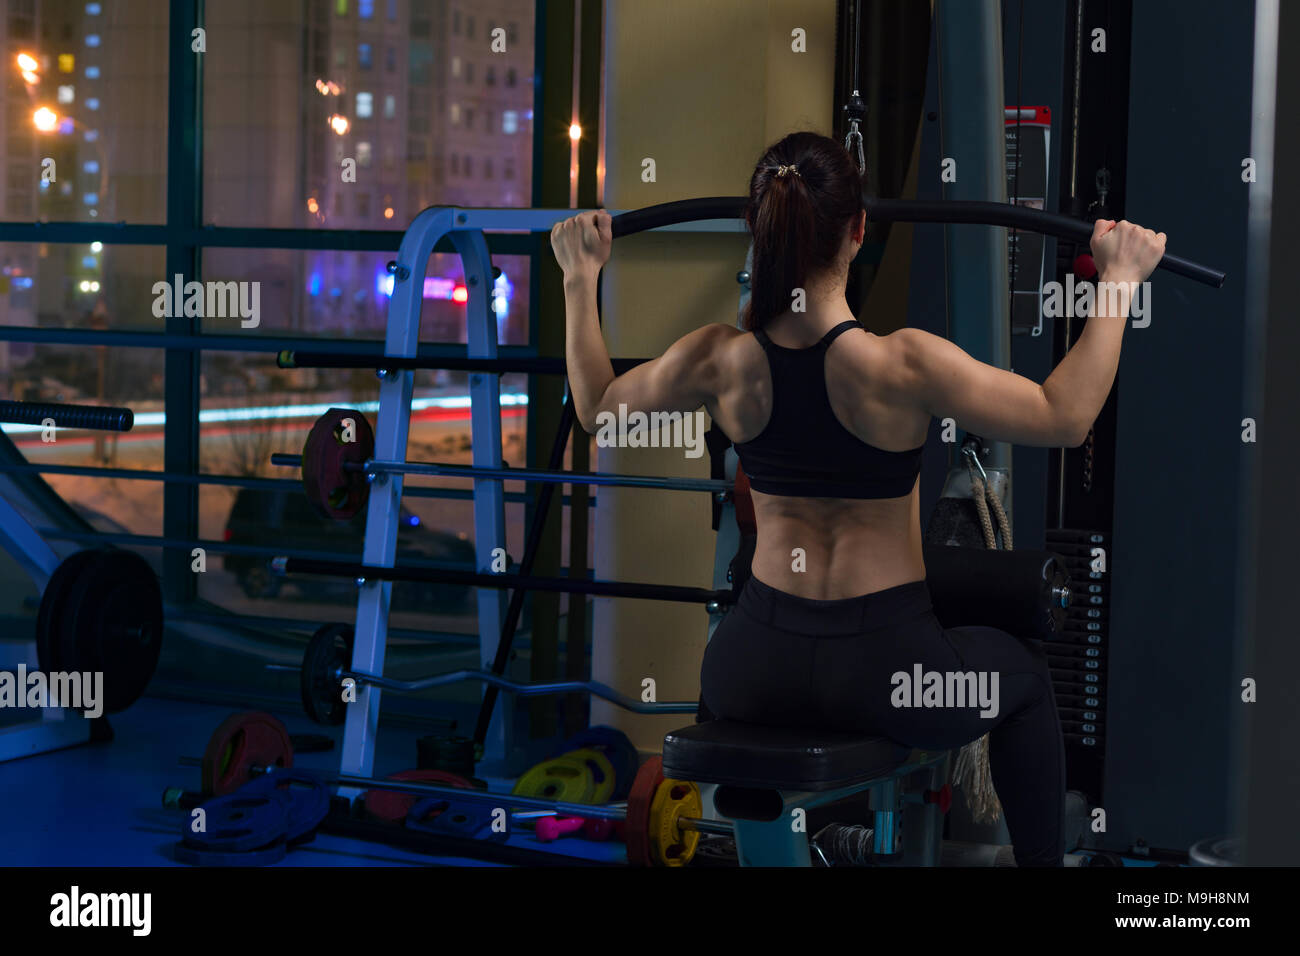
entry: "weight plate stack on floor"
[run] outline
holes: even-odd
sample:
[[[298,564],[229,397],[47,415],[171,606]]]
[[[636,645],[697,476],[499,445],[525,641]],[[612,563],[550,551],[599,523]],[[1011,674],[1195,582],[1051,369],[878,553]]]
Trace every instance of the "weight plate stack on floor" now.
[[[289,736],[283,724],[272,715],[260,712],[244,712],[231,715],[213,732],[202,758],[202,786],[205,793],[219,796],[232,793],[260,776],[254,768],[291,768],[293,761],[293,752]]]
[[[238,794],[254,796],[274,794],[282,794],[289,799],[288,819],[285,836],[286,843],[291,847],[314,839],[316,829],[329,813],[331,797],[328,787],[319,777],[309,771],[298,769],[278,769],[253,780],[239,789]]]
[[[422,769],[440,770],[468,777],[473,777],[476,763],[476,747],[473,739],[461,736],[443,735],[428,735],[417,740],[417,766]]]
[[[640,764],[640,755],[628,736],[615,728],[604,725],[596,725],[578,733],[569,739],[554,756],[560,756],[577,750],[592,749],[600,751],[612,765],[615,781],[615,786],[611,799],[619,800],[626,799]]]
[[[599,802],[595,799],[601,789],[589,765],[582,759],[564,756],[550,759],[534,766],[520,777],[512,791],[515,795],[538,798],[560,802],[588,804]]]
[[[387,823],[400,824],[406,820],[412,809],[420,799],[416,794],[374,789],[365,792],[364,804],[367,815]],[[423,783],[469,790],[478,789],[472,781],[459,775],[437,770],[412,769],[390,775],[386,779],[399,781]]]
[[[284,857],[287,851],[286,836],[290,824],[291,800],[288,794],[273,790],[266,793],[237,793],[213,798],[188,814],[182,829],[183,836],[173,850],[178,862],[201,866],[260,866],[275,862]]]
[[[592,776],[593,786],[590,798],[587,802],[598,804],[606,803],[613,799],[616,783],[614,769],[608,758],[600,751],[594,748],[579,749],[564,755],[564,759],[579,760],[585,764]]]
[[[419,801],[413,805],[405,820],[405,826],[409,829],[463,839],[500,842],[508,840],[510,836],[508,822],[504,830],[494,830],[494,808],[483,804],[471,803],[460,804],[443,797],[431,797]]]

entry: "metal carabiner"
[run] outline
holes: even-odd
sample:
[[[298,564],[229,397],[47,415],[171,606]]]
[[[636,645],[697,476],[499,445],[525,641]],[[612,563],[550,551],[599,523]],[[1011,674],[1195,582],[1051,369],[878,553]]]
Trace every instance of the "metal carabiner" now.
[[[988,486],[988,477],[979,459],[979,456],[976,450],[976,443],[969,441],[962,445],[961,454],[973,463],[986,487]]]

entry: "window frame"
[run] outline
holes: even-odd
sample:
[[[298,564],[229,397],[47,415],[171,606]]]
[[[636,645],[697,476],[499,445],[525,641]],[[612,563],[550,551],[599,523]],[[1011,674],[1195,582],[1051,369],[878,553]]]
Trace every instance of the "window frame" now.
[[[196,317],[167,318],[162,331],[98,330],[53,327],[0,326],[0,340],[55,345],[158,349],[163,351],[165,420],[163,471],[50,465],[22,461],[0,465],[0,472],[22,476],[59,473],[162,481],[163,485],[163,536],[121,535],[122,543],[164,547],[163,591],[168,602],[191,602],[197,595],[197,581],[190,569],[190,546],[199,540],[199,486],[276,487],[298,486],[297,480],[205,475],[199,471],[199,386],[203,352],[262,354],[270,362],[281,349],[300,349],[331,353],[373,353],[378,361],[383,352],[382,339],[334,340],[291,335],[221,335],[202,331]],[[202,281],[202,252],[215,248],[330,250],[342,252],[397,252],[405,228],[361,230],[205,226],[203,220],[203,59],[191,52],[191,32],[204,26],[204,0],[169,0],[165,217],[162,223],[106,223],[93,220],[38,223],[0,220],[0,243],[147,245],[165,249],[165,273]],[[501,358],[537,356],[537,256],[540,244],[532,234],[489,234],[485,236],[490,254],[529,257],[532,291],[527,346],[501,346]],[[545,62],[545,0],[536,0],[534,45],[535,69]],[[529,204],[536,206],[540,185],[537,174],[545,122],[533,122],[534,176]],[[464,345],[424,344],[417,350],[421,358],[463,357]],[[420,496],[466,498],[468,491],[411,488]],[[540,117],[545,103],[539,88],[534,90],[534,115]],[[456,253],[454,245],[445,238],[435,246],[434,253]],[[102,535],[67,533],[68,539],[104,540]],[[512,493],[506,500],[528,502],[524,493]],[[527,423],[531,428],[534,412],[530,404]]]

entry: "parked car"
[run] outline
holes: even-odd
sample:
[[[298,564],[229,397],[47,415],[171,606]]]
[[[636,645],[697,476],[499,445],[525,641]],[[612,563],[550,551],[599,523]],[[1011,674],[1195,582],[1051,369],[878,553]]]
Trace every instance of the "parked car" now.
[[[283,549],[285,553],[298,551],[342,553],[360,558],[364,535],[365,511],[346,521],[331,520],[316,513],[302,492],[289,490],[240,489],[228,518],[223,538],[227,543]],[[447,562],[471,570],[475,559],[475,548],[467,536],[425,527],[417,516],[404,507],[400,509],[397,557],[399,566],[403,560]],[[451,613],[466,609],[471,591],[468,586],[395,581],[393,588],[393,608]],[[223,555],[223,568],[235,575],[244,593],[253,598],[275,597],[285,579],[272,571],[269,557],[235,554]],[[338,579],[305,575],[293,578],[293,583],[311,594],[340,588]]]

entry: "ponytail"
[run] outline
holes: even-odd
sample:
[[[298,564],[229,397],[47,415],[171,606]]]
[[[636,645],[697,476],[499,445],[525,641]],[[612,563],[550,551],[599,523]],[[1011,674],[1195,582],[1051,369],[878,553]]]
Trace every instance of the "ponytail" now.
[[[770,320],[790,308],[795,290],[805,288],[808,277],[831,266],[838,255],[845,229],[862,206],[862,178],[847,151],[837,141],[808,132],[790,134],[768,150],[752,174],[746,220],[753,242],[749,302],[742,316],[742,327],[751,331],[762,329]]]

